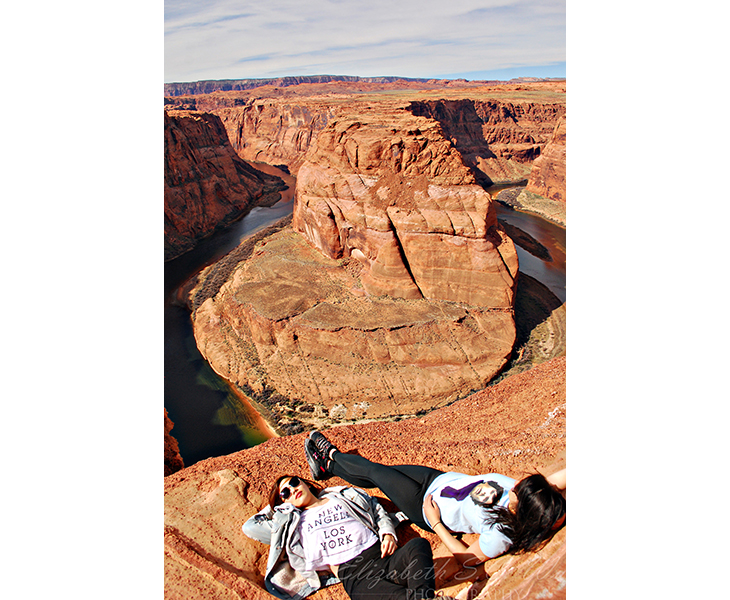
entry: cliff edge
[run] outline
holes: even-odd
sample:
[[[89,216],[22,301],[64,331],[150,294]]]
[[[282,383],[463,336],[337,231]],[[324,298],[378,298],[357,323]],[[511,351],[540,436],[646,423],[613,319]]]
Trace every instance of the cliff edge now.
[[[367,458],[388,464],[422,464],[446,471],[455,470],[470,474],[500,472],[519,479],[538,469],[548,473],[565,466],[566,391],[566,358],[559,357],[422,417],[388,423],[380,422],[336,427],[324,432],[344,452],[356,452]],[[168,600],[223,599],[262,600],[272,598],[262,587],[268,547],[245,537],[240,526],[265,504],[268,488],[279,474],[309,475],[303,451],[304,434],[272,439],[251,449],[199,462],[165,478],[165,596]],[[566,528],[561,529],[542,549],[522,555],[508,555],[492,559],[475,572],[461,571],[435,535],[429,534],[412,525],[401,525],[397,531],[401,543],[415,536],[427,538],[434,551],[438,590],[443,594],[466,600],[512,598],[524,600],[561,599],[566,597]],[[347,596],[339,583],[312,595],[313,600],[346,600]],[[394,507],[376,488],[368,492],[379,498],[389,511]],[[343,485],[344,481],[332,477],[327,485]]]

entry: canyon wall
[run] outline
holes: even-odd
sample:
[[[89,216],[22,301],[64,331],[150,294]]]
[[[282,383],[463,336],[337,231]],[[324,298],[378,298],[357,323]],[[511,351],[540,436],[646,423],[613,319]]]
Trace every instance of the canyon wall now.
[[[183,468],[184,466],[183,460],[180,455],[178,442],[171,434],[174,425],[165,408],[164,415],[164,475],[167,476]]]
[[[557,121],[565,114],[565,105],[560,103],[509,102],[494,100],[465,100],[433,100],[411,102],[410,109],[415,115],[433,118],[441,124],[445,136],[452,141],[462,156],[465,164],[472,168],[478,182],[485,186],[528,179],[532,164],[548,141]]]
[[[272,203],[280,198],[279,191],[285,187],[280,179],[261,172],[246,163],[234,152],[220,119],[216,115],[166,110],[164,117],[164,224],[165,240],[164,247],[165,261],[173,258],[191,249],[197,242],[217,229],[229,224],[257,203]]]
[[[234,92],[172,97],[165,99],[168,106],[210,112],[221,117],[235,151],[246,160],[286,165],[295,175],[313,139],[335,118],[354,118],[385,106],[439,121],[447,139],[454,144],[468,167],[472,169],[480,185],[523,181],[529,178],[531,166],[549,140],[556,123],[565,113],[564,98],[549,96],[543,101],[523,99],[518,95],[514,100],[486,99],[481,97],[492,95],[479,88],[470,88],[458,94],[444,86],[443,95],[463,96],[457,99],[427,99],[408,101],[372,94],[348,92],[347,88],[333,86],[325,93],[302,92],[280,97],[277,89],[266,88],[259,90],[259,94]],[[431,90],[423,96],[434,96]],[[309,86],[293,86],[292,90]]]
[[[264,79],[208,80],[193,82],[168,83],[164,85],[164,95],[171,96],[206,94],[218,91],[236,91],[247,90],[266,86],[281,87],[297,86],[304,84],[316,84],[336,82],[374,83],[378,84],[399,83],[400,85],[412,83],[425,83],[430,80],[415,78],[381,77],[336,76],[330,75],[319,75],[315,76],[292,76]]]
[[[273,388],[285,400],[305,403],[324,414],[374,418],[414,413],[447,403],[471,390],[482,388],[506,363],[515,340],[513,305],[518,265],[515,247],[498,224],[490,196],[481,188],[437,122],[396,108],[378,107],[355,119],[339,117],[332,121],[314,140],[299,171],[292,226],[260,242],[251,256],[236,267],[216,295],[206,299],[194,312],[194,332],[199,349],[217,373],[250,393],[261,394]]]
[[[253,100],[241,107],[231,107],[211,108],[220,118],[228,133],[229,138],[234,149],[243,159],[277,165],[285,165],[292,173],[296,174],[313,139],[334,117],[337,111],[335,106],[320,102],[276,102]]]
[[[558,122],[548,143],[545,147],[541,155],[534,163],[526,189],[549,199],[564,203],[566,202],[565,191],[566,169],[566,120],[564,116]]]
[[[463,163],[460,155],[435,121],[396,111],[381,110],[353,119],[338,119],[319,135],[299,172],[293,226],[329,258],[353,257],[362,264],[361,279],[366,294],[411,299],[423,298],[462,303],[494,309],[512,309],[517,257],[511,242],[498,226],[490,196],[476,184],[472,173]]]
[[[566,221],[566,120],[564,116],[558,122],[549,141],[539,158],[534,162],[526,189],[518,196],[515,206],[538,214],[565,227]]]
[[[497,472],[519,479],[539,469],[547,474],[565,466],[566,400],[565,357],[552,360],[425,416],[393,423],[380,422],[336,427],[324,432],[343,452],[353,452],[385,464],[420,464],[443,470],[475,474]],[[205,598],[209,600],[264,600],[272,597],[262,588],[269,547],[244,536],[240,526],[264,505],[270,485],[280,473],[310,477],[303,450],[304,434],[270,439],[260,445],[233,454],[202,461],[164,478],[164,541],[165,599],[169,600]],[[418,536],[428,540],[434,551],[438,591],[447,596],[475,600],[501,598],[558,600],[566,597],[566,527],[557,532],[543,549],[521,555],[506,555],[488,561],[475,572],[462,571],[437,537],[410,524],[397,527],[399,544]],[[319,590],[312,600],[347,600],[346,594],[340,584]],[[377,488],[369,490],[389,511],[395,509]],[[333,477],[324,485],[345,485],[344,481]],[[467,533],[463,540],[470,544],[477,536]]]

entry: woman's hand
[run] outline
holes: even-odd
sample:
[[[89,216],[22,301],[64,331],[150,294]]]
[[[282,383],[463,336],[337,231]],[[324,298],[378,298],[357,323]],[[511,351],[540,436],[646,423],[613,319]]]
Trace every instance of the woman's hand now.
[[[438,506],[434,501],[430,493],[424,500],[424,511],[425,515],[432,527],[438,522],[440,521],[440,510]]]
[[[381,558],[391,555],[395,552],[396,548],[396,542],[394,537],[390,534],[385,534],[381,542]]]
[[[488,557],[483,554],[479,545],[479,540],[477,540],[470,546],[468,546],[454,536],[441,521],[440,510],[430,494],[424,499],[424,513],[433,530],[448,549],[461,564],[465,566],[472,567],[485,561]]]

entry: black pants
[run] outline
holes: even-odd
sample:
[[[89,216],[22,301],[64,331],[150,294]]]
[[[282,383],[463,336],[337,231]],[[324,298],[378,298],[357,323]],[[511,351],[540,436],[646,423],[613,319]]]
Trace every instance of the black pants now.
[[[331,470],[333,474],[358,487],[367,488],[377,487],[403,512],[407,515],[411,522],[425,530],[432,531],[423,520],[422,507],[426,491],[435,478],[444,472],[429,467],[413,465],[406,465],[388,466],[372,462],[360,456],[342,453],[338,451],[334,454]]]
[[[351,600],[421,600],[435,597],[435,577],[431,547],[427,540],[416,537],[397,550],[390,556],[381,559],[381,546],[377,542],[357,557],[339,566],[338,576]]]

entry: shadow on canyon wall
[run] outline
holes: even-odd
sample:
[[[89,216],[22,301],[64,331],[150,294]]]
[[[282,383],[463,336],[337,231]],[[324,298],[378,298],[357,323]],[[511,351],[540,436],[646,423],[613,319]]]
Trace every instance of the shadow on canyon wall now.
[[[485,188],[501,181],[519,182],[527,180],[532,162],[540,156],[541,148],[549,140],[535,137],[537,133],[521,126],[520,120],[533,120],[533,113],[540,113],[537,119],[542,119],[549,113],[548,119],[555,118],[553,114],[558,115],[564,114],[564,107],[546,105],[526,108],[522,105],[495,101],[464,100],[440,100],[412,101],[409,107],[413,115],[429,118],[438,121],[446,138],[450,139],[461,155],[466,166],[470,168],[478,184]],[[512,161],[515,166],[510,172],[502,172],[492,164],[500,160]],[[498,181],[495,172],[501,175]]]

